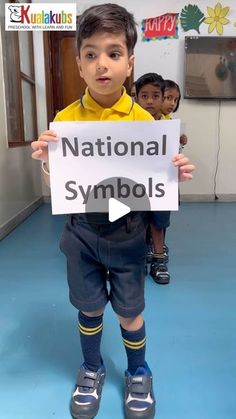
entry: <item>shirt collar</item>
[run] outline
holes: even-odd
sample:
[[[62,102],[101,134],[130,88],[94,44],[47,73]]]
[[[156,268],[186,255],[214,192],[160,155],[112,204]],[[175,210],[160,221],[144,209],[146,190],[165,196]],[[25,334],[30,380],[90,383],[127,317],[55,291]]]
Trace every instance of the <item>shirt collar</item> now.
[[[125,87],[123,85],[122,90],[122,94],[120,98],[111,108],[112,109],[121,113],[125,114],[129,114],[132,109],[134,104],[134,100],[128,95],[127,95]],[[84,94],[81,98],[80,100],[81,104],[85,109],[90,110],[94,112],[101,112],[105,109],[97,103],[91,96],[87,87]]]

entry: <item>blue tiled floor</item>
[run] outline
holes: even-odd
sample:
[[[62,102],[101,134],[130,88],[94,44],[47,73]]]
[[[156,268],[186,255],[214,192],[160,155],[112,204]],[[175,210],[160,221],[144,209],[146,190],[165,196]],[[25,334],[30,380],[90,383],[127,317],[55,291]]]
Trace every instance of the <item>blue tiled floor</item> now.
[[[158,286],[148,276],[146,282],[146,304],[145,317],[148,336],[147,359],[154,373],[155,390],[158,401],[158,419],[236,419],[236,308],[236,203],[223,203],[195,204],[181,204],[180,212],[172,214],[172,224],[167,234],[167,243],[170,248],[170,263],[171,283],[166,286]],[[0,243],[0,327],[1,331],[0,346],[0,419],[70,419],[68,405],[78,366],[82,360],[77,329],[77,312],[68,302],[64,256],[58,251],[58,242],[65,217],[50,215],[50,206],[44,205]],[[108,372],[98,419],[122,419],[123,371],[126,367],[125,352],[121,342],[118,321],[108,305],[105,315],[102,349]]]

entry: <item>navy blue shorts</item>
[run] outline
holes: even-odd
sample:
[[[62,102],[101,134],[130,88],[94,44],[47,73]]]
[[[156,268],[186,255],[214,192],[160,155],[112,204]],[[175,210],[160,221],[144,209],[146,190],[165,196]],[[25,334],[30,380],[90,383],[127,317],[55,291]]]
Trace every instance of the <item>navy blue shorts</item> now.
[[[112,223],[106,224],[89,223],[84,215],[73,215],[69,216],[60,241],[60,247],[67,259],[67,273],[71,303],[78,309],[85,312],[91,312],[104,308],[109,300],[114,310],[118,315],[128,318],[135,317],[143,311],[145,306],[144,299],[145,261],[147,248],[145,239],[146,233],[147,213],[135,212]],[[109,286],[106,279],[107,270],[109,270]]]
[[[158,229],[166,229],[170,224],[170,216],[171,212],[169,211],[151,211],[149,215],[150,224],[152,224]]]

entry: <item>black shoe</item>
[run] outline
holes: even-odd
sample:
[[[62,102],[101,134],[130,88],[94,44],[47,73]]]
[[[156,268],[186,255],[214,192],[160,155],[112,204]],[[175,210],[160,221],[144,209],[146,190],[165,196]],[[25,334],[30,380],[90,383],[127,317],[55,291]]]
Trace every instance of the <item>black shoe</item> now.
[[[169,262],[169,249],[167,245],[165,244],[164,243],[163,248],[164,262],[167,263]]]
[[[75,389],[72,395],[70,406],[71,415],[75,419],[92,419],[97,415],[99,408],[104,380],[105,378],[105,367],[102,365],[96,373],[85,368],[84,363],[80,368]]]
[[[163,261],[155,261],[154,258],[150,268],[150,275],[154,280],[156,283],[161,284],[168,284],[170,280],[170,275],[169,275],[166,263]]]
[[[153,391],[152,378],[152,374],[146,362],[144,367],[139,367],[134,375],[131,375],[127,369],[125,375],[125,419],[153,419],[155,416],[155,399]]]

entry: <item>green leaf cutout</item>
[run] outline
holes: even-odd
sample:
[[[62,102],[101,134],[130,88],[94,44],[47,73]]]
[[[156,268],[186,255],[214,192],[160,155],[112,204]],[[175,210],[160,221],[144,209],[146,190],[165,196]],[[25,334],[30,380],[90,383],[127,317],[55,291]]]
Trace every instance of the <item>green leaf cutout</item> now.
[[[199,33],[200,33],[199,28],[201,24],[204,20],[204,15],[201,11],[197,5],[193,5],[189,4],[183,8],[180,15],[180,19],[181,25],[183,29],[185,32],[189,30],[195,30]]]

